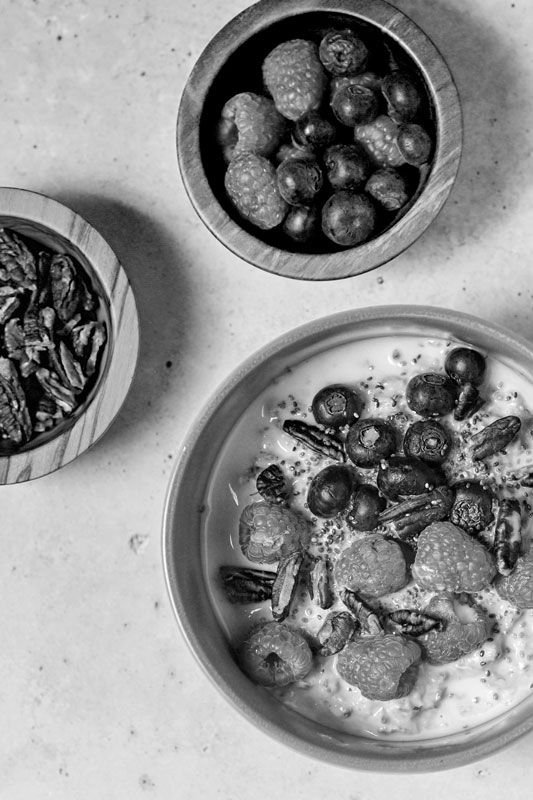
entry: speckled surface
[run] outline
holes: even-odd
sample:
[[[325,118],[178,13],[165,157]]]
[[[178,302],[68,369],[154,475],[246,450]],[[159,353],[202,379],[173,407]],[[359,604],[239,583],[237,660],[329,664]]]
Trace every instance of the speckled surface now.
[[[139,372],[122,414],[102,441],[75,463],[32,484],[2,488],[0,703],[0,796],[2,800],[124,798],[216,798],[246,800],[257,794],[311,800],[331,795],[342,800],[419,800],[464,797],[472,800],[527,797],[531,778],[531,736],[491,759],[447,773],[413,777],[353,774],[289,752],[251,727],[222,699],[200,671],[180,635],[167,602],[160,560],[160,526],[166,487],[182,437],[195,412],[220,380],[256,347],[300,322],[350,307],[401,301],[442,305],[473,312],[532,337],[533,309],[531,275],[533,169],[531,128],[533,121],[533,7],[525,0],[399,0],[398,4],[427,30],[448,60],[464,102],[465,150],[458,181],[439,219],[409,251],[382,269],[344,282],[307,285],[271,276],[240,261],[209,235],[191,208],[178,177],[173,130],[181,89],[196,58],[213,33],[247,4],[239,0],[215,0],[211,3],[159,0],[3,0],[0,183],[46,192],[83,215],[107,238],[124,263],[137,294],[143,339]]]

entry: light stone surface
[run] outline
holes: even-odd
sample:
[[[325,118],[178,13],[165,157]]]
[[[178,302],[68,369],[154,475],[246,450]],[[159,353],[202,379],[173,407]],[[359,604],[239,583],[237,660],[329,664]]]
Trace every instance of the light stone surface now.
[[[478,314],[528,336],[532,335],[533,79],[533,5],[527,0],[399,0],[398,4],[430,34],[446,58],[457,80],[465,115],[465,150],[458,181],[444,210],[423,237],[395,262],[359,278],[313,285],[277,278],[239,261],[208,233],[190,206],[178,176],[173,134],[180,92],[196,58],[212,35],[247,4],[241,0],[2,0],[0,180],[5,185],[37,190],[66,203],[96,226],[120,256],[137,294],[143,346],[138,373],[129,398],[111,430],[93,449],[59,472],[26,485],[2,488],[0,703],[0,796],[2,800],[152,798],[245,800],[260,795],[306,800],[330,797],[346,800],[420,800],[522,798],[530,795],[532,735],[490,759],[446,773],[411,777],[353,773],[314,762],[269,740],[235,712],[203,675],[181,637],[167,601],[161,568],[160,531],[166,488],[184,432],[205,399],[232,368],[264,342],[300,323],[347,308],[395,302],[436,304]]]

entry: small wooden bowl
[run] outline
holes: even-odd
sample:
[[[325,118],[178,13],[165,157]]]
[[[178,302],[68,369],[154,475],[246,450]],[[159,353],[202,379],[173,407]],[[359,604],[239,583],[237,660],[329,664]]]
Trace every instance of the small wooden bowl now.
[[[450,192],[458,170],[462,145],[462,116],[457,90],[447,66],[431,41],[408,17],[383,0],[291,0],[262,0],[229,22],[209,43],[198,60],[184,88],[177,121],[177,149],[181,175],[190,200],[203,222],[226,247],[248,262],[265,270],[288,277],[310,280],[338,279],[361,274],[392,259],[412,244],[435,218]],[[274,46],[290,38],[305,38],[329,27],[348,27],[354,24],[376,36],[381,36],[408,61],[426,88],[434,122],[436,143],[431,167],[404,213],[386,229],[364,244],[347,249],[318,252],[306,253],[289,250],[285,238],[277,230],[264,232],[247,224],[236,212],[224,191],[222,158],[216,151],[214,127],[226,100],[239,91],[261,91],[260,86],[250,86],[265,56]]]
[[[0,455],[0,484],[10,484],[37,478],[54,471],[73,460],[98,440],[111,424],[125,399],[132,382],[139,348],[139,331],[137,311],[131,287],[124,271],[110,247],[97,231],[81,217],[57,201],[33,192],[14,188],[0,188],[0,226],[21,234],[55,252],[68,254],[77,260],[84,269],[94,290],[100,297],[103,315],[107,329],[107,341],[100,361],[98,377],[87,398],[73,414],[50,431],[38,435],[16,451],[7,455]]]

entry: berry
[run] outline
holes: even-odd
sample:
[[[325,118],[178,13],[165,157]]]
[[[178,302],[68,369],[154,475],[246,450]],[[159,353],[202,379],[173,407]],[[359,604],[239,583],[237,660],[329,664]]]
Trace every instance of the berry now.
[[[337,244],[343,246],[352,246],[363,242],[369,238],[374,231],[376,224],[376,210],[371,200],[365,195],[346,190],[342,190],[333,194],[325,203],[322,210],[322,229],[326,236]]]
[[[306,243],[311,242],[316,239],[320,230],[320,213],[317,206],[293,206],[290,209],[283,223],[283,230],[293,240],[300,243]]]
[[[332,99],[338,90],[352,84],[364,86],[371,89],[377,93],[381,90],[382,78],[375,73],[371,72],[364,72],[357,75],[341,76],[333,77],[330,82],[330,95]]]
[[[363,636],[352,639],[337,656],[336,669],[341,678],[350,684],[358,687],[364,697],[373,700],[391,700],[409,695],[416,681],[421,654],[419,645],[401,635],[386,634],[381,636]]]
[[[323,469],[312,479],[307,496],[307,502],[310,512],[318,517],[331,518],[345,510],[349,506],[353,483],[353,475],[348,467],[340,465],[331,465]]]
[[[416,166],[420,166],[428,162],[432,148],[432,143],[431,139],[427,133],[420,125],[414,123],[410,123],[401,126],[398,132],[397,141],[397,145],[400,152],[407,163]]]
[[[277,505],[272,505],[264,501],[259,501],[247,505],[242,512],[239,525],[239,542],[243,553],[250,561],[262,563],[271,563],[279,560],[280,556],[291,552],[306,544],[309,540],[310,530],[306,520],[288,509]]]
[[[290,628],[287,624],[275,621],[265,623],[259,628],[252,631],[241,646],[239,654],[241,667],[248,676],[256,683],[263,686],[284,686],[304,678],[309,672],[312,666],[312,652],[305,638],[297,631]]]
[[[385,499],[374,486],[367,484],[360,484],[353,490],[351,501],[351,505],[346,518],[346,522],[352,529],[360,531],[369,531],[373,530],[378,526],[379,520],[379,515],[384,509],[386,505]]]
[[[380,534],[375,533],[358,540],[342,551],[335,566],[335,577],[338,587],[343,587],[369,598],[377,598],[390,593],[395,592],[404,587],[410,581],[404,555],[400,546],[395,542],[387,539]]]
[[[259,228],[270,229],[275,227],[281,223],[287,211],[287,205],[279,193],[277,185],[276,174],[274,167],[266,158],[250,153],[242,153],[231,161],[225,174],[225,188],[230,199],[241,215]]]
[[[279,113],[271,100],[253,93],[239,93],[226,102],[222,110],[218,133],[218,141],[223,147],[228,161],[240,153],[245,152],[255,153],[264,156],[271,156],[279,145],[286,130],[287,122]]]
[[[533,608],[533,550],[530,550],[528,554],[518,559],[517,563],[513,571],[507,576],[498,576],[494,585],[499,595],[519,609],[526,609]]]
[[[321,150],[326,147],[334,141],[336,134],[334,126],[315,111],[310,111],[297,121],[294,128],[293,138],[296,145],[314,150]]]
[[[429,492],[444,482],[442,475],[428,464],[416,458],[400,456],[391,456],[389,460],[380,463],[376,481],[379,489],[389,500],[396,501],[402,497],[417,495]]]
[[[486,365],[485,357],[480,353],[473,349],[464,347],[455,348],[447,354],[445,361],[445,370],[451,379],[460,384],[464,384],[468,383],[477,386],[481,384],[484,377]]]
[[[281,162],[277,169],[277,183],[279,192],[285,201],[292,205],[310,205],[321,189],[323,181],[321,168],[316,160],[308,158],[290,158]]]
[[[406,431],[404,435],[403,446],[406,455],[412,457],[417,458],[430,464],[440,464],[446,459],[452,444],[451,436],[441,424],[435,420],[424,420],[413,423]]]
[[[382,92],[387,102],[390,116],[394,119],[407,122],[415,117],[421,103],[421,97],[419,91],[412,81],[404,74],[398,71],[394,71],[383,79],[382,86]]]
[[[437,522],[431,524],[422,531],[418,539],[416,558],[412,570],[413,578],[423,588],[436,591],[448,591],[473,593],[487,587],[494,577],[496,570],[493,558],[485,547],[451,522]]]
[[[394,429],[382,419],[367,418],[354,423],[349,429],[345,445],[346,452],[351,461],[357,466],[364,468],[370,468],[376,466],[382,460],[392,455],[396,449],[396,435]]]
[[[353,423],[359,416],[363,408],[363,403],[354,391],[343,385],[333,385],[322,388],[314,397],[312,403],[312,412],[317,423],[329,428],[339,428],[345,425]]]
[[[455,498],[450,515],[450,521],[470,534],[476,534],[486,529],[494,519],[492,508],[493,502],[493,494],[476,481],[466,480],[456,483],[451,487],[455,492]]]
[[[350,127],[369,123],[376,118],[379,112],[379,106],[377,97],[373,90],[360,84],[353,83],[349,83],[337,91],[333,96],[331,102],[331,108],[337,120],[343,125]]]
[[[368,55],[368,50],[364,42],[360,39],[350,29],[329,31],[322,39],[319,49],[319,56],[325,68],[333,75],[345,75],[360,72],[365,66]]]
[[[388,211],[397,211],[408,201],[409,197],[407,189],[407,183],[404,177],[397,172],[391,169],[380,169],[373,173],[367,182],[364,190]]]
[[[480,607],[470,602],[462,603],[454,599],[452,595],[445,593],[434,595],[429,603],[424,612],[442,621],[442,625],[418,637],[417,641],[422,647],[425,657],[429,663],[437,665],[451,662],[472,651],[481,645],[488,637],[490,633],[490,624],[486,614]]]
[[[300,39],[294,39],[282,43],[270,52],[263,63],[263,77],[266,88],[273,98],[276,107],[283,116],[293,121],[297,120],[309,111],[317,109],[321,103],[327,81],[326,74],[319,59],[316,45],[311,41]]]
[[[453,410],[457,397],[457,388],[453,381],[445,375],[434,373],[424,373],[412,377],[406,386],[406,400],[410,409],[419,415],[425,417],[437,417],[445,415]]]
[[[337,144],[328,148],[324,155],[324,162],[327,173],[327,178],[331,186],[336,190],[347,189],[358,189],[364,184],[370,174],[371,168],[368,157],[362,148],[355,145]]]
[[[396,167],[405,163],[405,159],[398,147],[397,139],[399,127],[389,116],[381,115],[368,124],[357,125],[354,129],[354,138],[356,142],[362,145],[370,157],[378,166],[389,167]]]

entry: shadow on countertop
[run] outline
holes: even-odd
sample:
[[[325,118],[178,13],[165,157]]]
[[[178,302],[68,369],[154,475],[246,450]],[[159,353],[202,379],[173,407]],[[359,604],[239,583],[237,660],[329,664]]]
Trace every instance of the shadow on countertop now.
[[[140,329],[140,352],[134,381],[124,405],[106,436],[106,440],[121,436],[126,430],[141,423],[147,415],[153,419],[164,399],[172,368],[178,369],[191,340],[191,322],[188,317],[190,290],[186,279],[187,270],[180,268],[186,258],[178,243],[159,222],[130,205],[96,195],[55,192],[54,197],[85,218],[106,240],[124,267],[133,289],[139,315]]]
[[[496,19],[493,26],[480,18],[463,1],[443,0],[391,0],[395,5],[411,17],[431,38],[446,60],[457,85],[463,110],[464,130],[463,156],[457,180],[449,199],[438,218],[415,246],[440,255],[473,240],[477,240],[507,222],[515,203],[524,168],[524,157],[531,149],[526,121],[531,118],[531,110],[528,106],[529,88],[521,85],[520,55]]]

